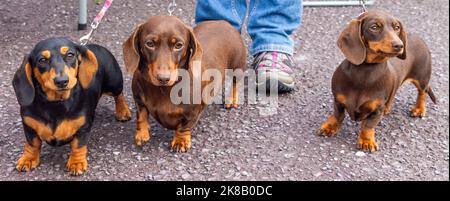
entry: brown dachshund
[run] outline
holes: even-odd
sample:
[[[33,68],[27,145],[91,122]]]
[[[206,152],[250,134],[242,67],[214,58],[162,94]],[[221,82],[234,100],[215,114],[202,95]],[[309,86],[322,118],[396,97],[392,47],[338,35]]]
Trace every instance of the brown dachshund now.
[[[335,71],[332,80],[332,90],[334,98],[334,112],[320,128],[319,133],[326,136],[335,136],[345,116],[345,111],[347,111],[352,120],[362,121],[358,142],[358,148],[367,151],[374,151],[379,148],[375,140],[375,127],[381,121],[382,116],[389,113],[396,93],[400,86],[406,82],[411,82],[417,87],[418,91],[417,101],[411,112],[411,117],[423,117],[426,113],[426,95],[427,93],[435,104],[436,99],[429,85],[431,74],[431,56],[428,48],[424,41],[417,36],[407,36],[405,29],[401,22],[393,16],[380,11],[369,11],[354,19],[340,34],[337,44],[346,58]]]
[[[211,21],[202,23],[193,30],[176,17],[162,16],[155,16],[149,18],[146,22],[138,26],[127,40],[123,43],[123,51],[125,64],[129,72],[133,74],[132,89],[137,110],[137,121],[135,139],[136,145],[141,146],[150,140],[148,117],[149,113],[165,128],[175,130],[175,134],[171,143],[171,150],[186,152],[191,148],[191,130],[196,123],[207,104],[203,101],[198,104],[176,104],[171,101],[170,95],[173,87],[180,82],[178,69],[185,69],[189,72],[191,89],[194,75],[194,63],[201,63],[201,73],[208,69],[217,69],[222,75],[222,84],[226,69],[246,69],[246,49],[239,33],[231,25],[224,21]],[[234,101],[232,106],[237,106],[237,90],[233,90]],[[201,89],[205,88],[211,81],[201,81]]]

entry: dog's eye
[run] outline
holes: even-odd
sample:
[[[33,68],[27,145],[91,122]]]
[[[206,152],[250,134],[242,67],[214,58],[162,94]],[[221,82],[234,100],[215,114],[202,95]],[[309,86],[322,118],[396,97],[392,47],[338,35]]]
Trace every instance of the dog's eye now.
[[[370,25],[370,29],[373,31],[379,31],[381,28],[379,25],[375,24],[371,26]]]
[[[155,48],[155,43],[152,41],[148,41],[144,44],[149,48]]]
[[[398,25],[394,25],[393,29],[396,31],[398,31],[402,28]]]
[[[66,56],[67,61],[68,60],[72,60],[73,59],[75,55],[72,53],[68,53]]]
[[[48,59],[44,58],[42,58],[38,60],[38,63],[43,66],[47,64],[48,64]]]
[[[174,49],[179,50],[183,48],[183,44],[184,43],[178,42],[174,45]]]

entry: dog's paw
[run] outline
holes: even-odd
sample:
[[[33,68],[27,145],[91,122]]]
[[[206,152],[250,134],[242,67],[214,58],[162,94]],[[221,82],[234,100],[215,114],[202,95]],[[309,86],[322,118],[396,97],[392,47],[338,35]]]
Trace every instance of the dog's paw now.
[[[126,100],[122,93],[119,95],[114,97],[115,102],[116,118],[117,120],[122,122],[129,121],[131,118],[131,112],[129,108]]]
[[[176,133],[172,140],[171,144],[171,148],[173,151],[180,152],[187,152],[191,147],[191,136],[190,134],[186,135],[178,135]]]
[[[318,131],[318,134],[321,135],[331,137],[335,136],[337,133],[339,126],[335,124],[330,124],[324,123]]]
[[[22,156],[20,157],[16,163],[16,170],[21,171],[25,171],[27,172],[32,170],[36,168],[39,164],[39,154],[33,154],[35,155],[27,154],[22,154]]]
[[[137,146],[141,147],[147,143],[150,139],[150,134],[148,130],[147,129],[145,130],[140,130],[136,131],[135,138],[135,142]]]
[[[369,152],[374,152],[378,150],[378,146],[375,140],[373,139],[364,139],[360,137],[359,136],[358,143],[358,148],[364,151]]]
[[[372,128],[363,128],[360,133],[359,137],[358,138],[358,148],[364,151],[373,152],[375,152],[377,149],[378,151],[378,146],[375,140],[375,130]]]
[[[123,122],[131,120],[131,116],[132,117],[130,109],[125,105],[125,106],[120,107],[117,109],[116,110],[116,114],[115,116],[117,120]]]
[[[230,109],[235,108],[236,110],[239,106],[238,107],[238,102],[237,98],[229,97],[227,98],[226,98],[224,106],[226,109]]]
[[[74,176],[78,176],[81,175],[87,170],[88,164],[87,160],[86,155],[76,155],[72,153],[69,157],[68,161],[66,165],[67,170],[69,171],[70,175]]]
[[[340,127],[341,122],[337,120],[335,116],[333,115],[331,115],[327,120],[327,121],[322,124],[320,128],[317,132],[320,135],[331,137],[335,136],[336,135],[338,130]]]
[[[239,105],[238,107],[238,104],[234,103],[235,104],[225,104],[225,109],[230,109],[235,108],[233,109],[238,109]]]
[[[426,109],[423,107],[414,107],[411,111],[410,116],[413,117],[421,117],[419,118],[426,116]]]
[[[339,128],[339,124],[335,123],[331,123],[327,121],[328,122],[323,123],[317,132],[320,135],[331,137],[335,136],[336,135]]]
[[[387,107],[386,107],[383,112],[383,115],[387,115],[391,113],[391,108]]]

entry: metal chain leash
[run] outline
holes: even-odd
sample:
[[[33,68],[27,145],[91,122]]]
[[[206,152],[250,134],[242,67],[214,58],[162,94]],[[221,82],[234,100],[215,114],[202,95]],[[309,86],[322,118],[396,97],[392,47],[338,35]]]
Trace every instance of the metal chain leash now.
[[[366,0],[359,0],[359,3],[362,8],[362,13],[368,12],[367,11],[366,2]]]
[[[176,2],[176,0],[172,0],[172,1],[169,5],[167,10],[169,14],[169,16],[172,16],[173,11],[174,12],[177,5]]]

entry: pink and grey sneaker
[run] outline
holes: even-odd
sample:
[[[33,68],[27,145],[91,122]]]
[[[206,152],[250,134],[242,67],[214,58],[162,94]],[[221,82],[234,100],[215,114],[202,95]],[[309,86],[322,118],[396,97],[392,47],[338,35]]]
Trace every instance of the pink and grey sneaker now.
[[[267,90],[272,90],[276,85],[279,93],[289,92],[293,90],[295,85],[293,75],[292,77],[293,72],[292,68],[294,64],[292,57],[290,55],[283,53],[274,51],[272,52],[262,52],[257,54],[254,59],[253,66],[256,71],[257,77],[257,87],[261,87],[265,86]]]

